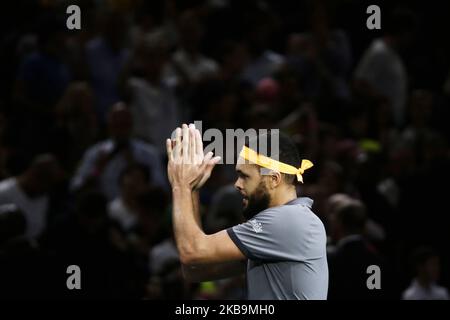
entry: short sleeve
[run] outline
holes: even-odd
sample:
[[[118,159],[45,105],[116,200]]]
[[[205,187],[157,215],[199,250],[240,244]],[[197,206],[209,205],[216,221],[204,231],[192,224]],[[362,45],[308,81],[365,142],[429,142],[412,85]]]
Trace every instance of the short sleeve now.
[[[246,222],[227,229],[228,234],[235,244],[248,259],[266,261],[305,261],[310,251],[310,239],[306,239],[307,235],[300,223],[295,219],[289,222],[288,215],[284,215],[285,212],[279,212],[279,209],[269,209],[262,212],[250,220]]]

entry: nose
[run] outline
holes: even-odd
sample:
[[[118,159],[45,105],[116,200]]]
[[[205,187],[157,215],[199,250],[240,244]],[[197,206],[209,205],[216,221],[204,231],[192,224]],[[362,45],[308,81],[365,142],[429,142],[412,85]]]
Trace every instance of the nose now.
[[[238,178],[235,183],[234,186],[238,191],[242,191],[243,188],[241,183],[241,179],[239,178]]]

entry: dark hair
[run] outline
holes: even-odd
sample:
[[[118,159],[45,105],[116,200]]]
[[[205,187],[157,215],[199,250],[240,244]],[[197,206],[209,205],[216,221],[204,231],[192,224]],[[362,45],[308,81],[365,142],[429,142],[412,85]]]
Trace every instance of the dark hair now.
[[[438,257],[439,256],[437,252],[432,248],[427,246],[420,246],[413,251],[410,259],[412,268],[414,272],[421,266],[425,264],[428,260],[434,257]]]
[[[364,229],[367,219],[365,205],[364,207],[363,203],[357,200],[353,200],[339,208],[336,212],[336,217],[342,226],[345,232],[349,234],[355,234],[362,233]]]
[[[296,146],[290,137],[283,133],[278,131],[273,131],[268,128],[267,133],[259,134],[256,137],[248,139],[244,144],[248,147],[258,147],[255,151],[265,156],[273,158],[277,158],[277,160],[283,163],[293,166],[297,168],[300,166],[300,157]],[[297,182],[296,176],[288,174],[282,174],[286,182],[286,183],[295,185]],[[279,143],[278,153],[272,153],[272,141],[278,139]],[[267,148],[260,148],[264,145]]]

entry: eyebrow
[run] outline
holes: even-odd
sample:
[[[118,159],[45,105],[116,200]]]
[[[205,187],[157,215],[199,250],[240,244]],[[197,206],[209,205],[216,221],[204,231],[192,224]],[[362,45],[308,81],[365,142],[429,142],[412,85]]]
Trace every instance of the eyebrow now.
[[[241,175],[245,177],[249,177],[250,176],[244,173],[244,172],[239,169],[236,170],[237,174]]]

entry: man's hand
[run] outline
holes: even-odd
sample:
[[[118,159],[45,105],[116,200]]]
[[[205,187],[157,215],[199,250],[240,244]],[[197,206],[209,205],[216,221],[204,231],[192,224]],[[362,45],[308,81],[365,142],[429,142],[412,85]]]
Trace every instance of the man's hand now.
[[[202,138],[199,130],[195,128],[195,125],[191,124],[189,127],[194,129],[195,133],[195,137],[196,143],[195,142],[196,150],[196,156],[198,160],[202,162],[202,175],[199,181],[194,187],[197,190],[201,188],[206,182],[209,178],[215,165],[220,161],[221,157],[218,156],[214,157],[212,152],[209,152],[205,155],[204,155]]]
[[[174,143],[168,138],[166,144],[168,159],[168,174],[169,180],[173,188],[183,188],[198,189],[205,183],[210,176],[213,168],[220,160],[220,157],[211,157],[214,155],[210,152],[204,157],[203,150],[203,145],[200,133],[193,125],[188,126],[184,123],[182,128],[176,128],[176,135]]]

